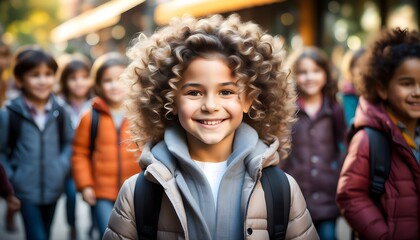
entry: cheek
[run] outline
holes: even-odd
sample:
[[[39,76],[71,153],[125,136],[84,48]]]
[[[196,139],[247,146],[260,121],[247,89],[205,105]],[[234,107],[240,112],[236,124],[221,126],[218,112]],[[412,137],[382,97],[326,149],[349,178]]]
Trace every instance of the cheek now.
[[[178,114],[180,118],[185,118],[189,117],[193,115],[196,108],[195,104],[192,102],[183,101],[179,101],[174,110],[174,114]]]

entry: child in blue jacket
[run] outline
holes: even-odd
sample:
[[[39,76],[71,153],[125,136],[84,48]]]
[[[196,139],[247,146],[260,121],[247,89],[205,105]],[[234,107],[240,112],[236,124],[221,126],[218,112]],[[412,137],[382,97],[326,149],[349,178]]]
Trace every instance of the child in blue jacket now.
[[[70,165],[72,130],[69,116],[63,108],[56,100],[52,93],[57,67],[57,63],[51,55],[43,50],[35,47],[26,47],[17,52],[14,61],[13,71],[17,86],[21,89],[23,95],[11,101],[0,113],[0,129],[2,133],[0,143],[0,161],[4,166],[14,188],[17,197],[21,202],[21,211],[26,233],[26,239],[48,239],[57,201],[63,192],[65,179],[69,172]]]

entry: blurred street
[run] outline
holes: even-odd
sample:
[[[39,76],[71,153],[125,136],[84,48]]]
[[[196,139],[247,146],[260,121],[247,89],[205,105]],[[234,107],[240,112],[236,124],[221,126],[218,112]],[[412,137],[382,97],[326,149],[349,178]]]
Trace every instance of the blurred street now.
[[[51,240],[65,240],[69,239],[69,230],[65,218],[65,198],[63,195],[58,202],[56,212],[53,223],[52,227]],[[89,240],[88,231],[90,224],[90,217],[89,213],[90,211],[88,206],[82,199],[80,194],[78,194],[77,199],[77,213],[76,217],[78,234],[78,240]],[[7,233],[5,230],[5,223],[4,218],[5,214],[6,206],[4,199],[0,198],[0,240],[24,240],[24,230],[22,220],[20,214],[16,214],[16,221],[18,230],[14,233]],[[340,218],[337,224],[337,228],[338,240],[350,240],[350,232],[348,227],[344,220]]]
[[[50,240],[65,240],[69,239],[69,231],[65,216],[65,196],[63,195],[58,202],[52,226],[52,230]],[[77,201],[76,205],[77,211],[76,215],[77,233],[78,240],[87,240],[91,238],[88,235],[88,230],[91,224],[90,217],[90,211],[88,206],[82,199],[81,195],[79,193],[77,196]],[[25,236],[23,223],[20,214],[16,214],[17,231],[13,233],[6,232],[5,227],[5,218],[6,204],[4,199],[0,197],[0,240],[24,240]]]

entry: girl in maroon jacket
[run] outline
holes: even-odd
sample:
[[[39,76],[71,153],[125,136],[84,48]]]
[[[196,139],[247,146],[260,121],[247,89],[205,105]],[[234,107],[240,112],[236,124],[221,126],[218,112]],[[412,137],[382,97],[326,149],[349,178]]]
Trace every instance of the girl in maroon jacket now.
[[[292,69],[296,83],[299,96],[297,101],[299,109],[297,116],[299,120],[293,125],[292,138],[292,152],[283,167],[285,171],[294,177],[300,186],[306,201],[315,226],[321,239],[326,240],[335,240],[336,219],[340,215],[335,200],[337,184],[340,170],[341,160],[340,145],[344,147],[343,142],[346,129],[342,107],[336,102],[337,84],[333,76],[331,65],[327,56],[321,49],[313,47],[307,47],[291,57]]]
[[[369,140],[366,130],[359,130],[352,137],[340,176],[337,192],[337,202],[342,213],[360,239],[393,239],[404,240],[420,239],[420,171],[419,160],[420,126],[419,122],[420,114],[420,36],[418,32],[410,32],[406,30],[395,29],[385,31],[369,50],[363,60],[362,79],[359,85],[362,96],[359,101],[354,122],[355,129],[366,127],[377,129],[387,135],[392,148],[383,150],[391,152],[391,163],[389,176],[385,184],[385,191],[380,197],[378,205],[369,195],[370,178],[369,153]]]

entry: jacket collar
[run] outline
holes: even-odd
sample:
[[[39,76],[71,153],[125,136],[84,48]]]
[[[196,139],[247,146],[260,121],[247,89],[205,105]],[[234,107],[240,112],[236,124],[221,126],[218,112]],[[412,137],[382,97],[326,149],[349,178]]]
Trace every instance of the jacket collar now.
[[[318,118],[324,115],[332,115],[333,113],[332,105],[330,100],[324,95],[322,99],[322,102],[321,107],[315,116],[315,118]],[[306,116],[306,113],[304,109],[305,102],[303,98],[298,98],[297,103],[298,108],[299,110],[299,114],[303,114],[303,112]]]
[[[15,112],[28,119],[32,119],[32,116],[28,108],[27,104],[23,95],[22,95],[10,101],[6,107]],[[48,104],[50,104],[49,109],[50,113],[56,110],[60,107],[60,105],[57,101],[55,96],[52,93],[49,98]]]
[[[99,97],[94,97],[91,102],[92,102],[92,107],[98,110],[98,111],[110,114],[110,110],[107,104],[104,99],[103,99]]]
[[[376,103],[371,103],[363,97],[359,97],[359,104],[357,108],[355,117],[354,122],[355,129],[357,129],[365,127],[369,127],[381,130],[389,136],[392,140],[394,142],[399,145],[403,148],[407,150],[412,155],[412,151],[405,140],[399,128],[393,123],[391,119],[387,113],[386,109],[382,102]]]
[[[277,138],[268,146],[259,139],[256,131],[246,123],[242,123],[235,133],[233,152],[228,160],[228,167],[227,172],[232,167],[241,162],[240,159],[244,159],[244,162],[249,175],[256,181],[262,169],[266,167],[279,165],[280,160],[278,152],[279,142]],[[179,125],[168,128],[165,132],[164,140],[156,144],[149,142],[143,147],[140,162],[142,169],[146,169],[150,165],[158,162],[166,166],[167,174],[164,178],[168,180],[175,175],[175,170],[178,166],[177,159],[181,160],[188,168],[197,170],[199,169],[196,165],[190,158],[184,130]]]

